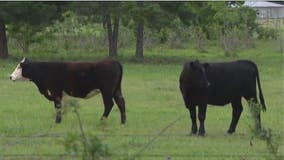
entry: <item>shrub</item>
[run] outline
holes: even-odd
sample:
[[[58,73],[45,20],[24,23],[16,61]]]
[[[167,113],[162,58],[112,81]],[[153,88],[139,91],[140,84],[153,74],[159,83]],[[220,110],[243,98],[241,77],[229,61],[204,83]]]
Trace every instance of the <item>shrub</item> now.
[[[260,39],[272,39],[276,40],[277,38],[277,31],[275,29],[271,28],[261,27],[262,26],[258,27],[256,31],[258,35],[257,37]]]
[[[187,42],[189,41],[191,32],[190,33],[190,28],[182,23],[179,19],[175,19],[173,22],[173,27],[168,29],[168,35],[167,42],[166,42],[169,47],[175,49],[183,49],[187,47],[186,45],[188,44]]]
[[[249,35],[249,31],[247,27],[245,26],[241,27],[243,28],[232,27],[234,28],[225,28],[223,32],[220,32],[220,35],[219,40],[221,48],[224,50],[225,56],[237,56],[237,53],[239,50],[249,48],[254,46],[254,42],[252,37]]]
[[[119,33],[118,37],[119,35],[118,44],[118,48],[131,48],[131,46],[135,46],[136,42],[136,35],[135,35],[133,30],[126,27],[122,25],[120,25],[119,28]]]
[[[149,28],[148,27],[144,27],[144,47],[148,49],[151,49],[158,44],[159,44],[159,37],[157,32],[155,32]]]
[[[83,126],[80,115],[78,111],[79,105],[79,103],[73,98],[68,97],[68,98],[63,99],[63,101],[64,109],[72,107],[73,110],[78,120],[79,126],[80,134],[81,135],[69,133],[65,139],[64,144],[66,152],[72,155],[73,156],[78,157],[82,156],[82,159],[87,160],[95,160],[104,159],[109,156],[110,156],[108,149],[100,140],[95,134],[86,134],[83,128]]]
[[[191,36],[195,44],[195,46],[198,50],[198,51],[202,53],[206,52],[206,49],[205,49],[208,39],[207,41],[206,35],[202,28],[199,26],[193,26],[191,29]]]
[[[252,134],[250,143],[252,146],[253,142],[253,139],[256,138],[258,139],[266,142],[266,145],[267,149],[271,156],[267,156],[266,159],[273,159],[280,160],[281,158],[281,157],[277,155],[278,151],[278,149],[281,143],[280,139],[280,135],[278,134],[273,133],[272,129],[263,127],[261,128],[256,127],[258,125],[260,125],[260,123],[258,120],[258,115],[260,114],[262,107],[261,105],[250,100],[248,103],[249,104],[250,116],[251,114],[250,118],[254,121],[255,125],[255,127],[253,127],[250,125],[251,134]]]

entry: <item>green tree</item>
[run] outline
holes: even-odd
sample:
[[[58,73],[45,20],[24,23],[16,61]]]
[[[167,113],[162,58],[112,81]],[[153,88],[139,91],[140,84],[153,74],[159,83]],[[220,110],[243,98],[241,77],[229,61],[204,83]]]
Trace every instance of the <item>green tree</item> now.
[[[118,55],[117,49],[118,39],[118,35],[120,20],[122,12],[121,2],[117,1],[118,2],[106,2],[100,1],[102,2],[79,2],[73,3],[72,8],[78,15],[90,17],[88,18],[94,22],[101,23],[102,22],[108,36],[109,56],[112,57],[117,57]]]
[[[0,27],[0,38],[1,48],[7,46],[5,37],[6,37],[5,31],[5,27],[3,27],[3,24],[8,26],[7,29],[9,32],[9,36],[16,38],[19,42],[22,48],[24,53],[27,53],[30,44],[40,40],[39,38],[40,36],[39,32],[43,30],[47,26],[51,24],[53,20],[59,18],[61,13],[63,4],[62,2],[58,3],[52,2],[1,2],[0,9],[0,18],[2,23],[2,27]]]
[[[256,17],[255,11],[249,8],[243,6],[243,2],[223,1],[225,2],[179,2],[174,4],[176,5],[171,5],[172,2],[165,3],[161,2],[160,6],[165,10],[172,13],[177,15],[181,21],[192,29],[191,34],[200,51],[202,52],[205,51],[203,44],[207,39],[212,40],[220,40],[221,45],[225,51],[226,54],[229,55],[233,53],[236,49],[241,47],[244,43],[248,44],[251,43],[250,37],[251,37],[257,26],[255,21]]]
[[[165,28],[171,25],[172,20],[174,19],[175,15],[170,12],[167,11],[162,8],[160,3],[158,2],[148,2],[138,1],[134,3],[132,2],[125,2],[123,5],[123,9],[127,11],[123,13],[122,20],[126,26],[130,27],[135,32],[136,36],[136,49],[135,56],[138,61],[144,61],[143,47],[144,41],[143,43],[144,35],[144,27],[150,28],[152,31],[160,33],[160,42],[163,42],[162,43],[166,41],[167,33],[165,32]],[[163,2],[166,3],[170,4],[174,4],[177,2]]]

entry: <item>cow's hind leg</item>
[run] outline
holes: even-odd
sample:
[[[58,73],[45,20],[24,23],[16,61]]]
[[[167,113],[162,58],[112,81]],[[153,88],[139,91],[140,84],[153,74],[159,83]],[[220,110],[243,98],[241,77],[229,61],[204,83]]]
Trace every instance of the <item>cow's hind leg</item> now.
[[[122,95],[120,87],[115,93],[113,97],[116,103],[119,108],[121,116],[121,123],[124,124],[125,124],[126,120],[125,105],[125,101],[123,96]]]
[[[200,123],[198,135],[203,136],[205,135],[205,126],[204,122],[205,124],[206,114],[207,106],[206,104],[202,104],[198,106],[198,118]]]
[[[232,102],[232,118],[230,126],[227,132],[230,134],[234,133],[240,117],[243,110],[243,107],[241,103],[241,98],[239,98],[241,97],[237,98],[233,101]]]
[[[104,105],[104,112],[101,118],[101,120],[102,120],[108,117],[109,114],[114,104],[112,98],[112,94],[109,92],[102,92],[102,94]]]

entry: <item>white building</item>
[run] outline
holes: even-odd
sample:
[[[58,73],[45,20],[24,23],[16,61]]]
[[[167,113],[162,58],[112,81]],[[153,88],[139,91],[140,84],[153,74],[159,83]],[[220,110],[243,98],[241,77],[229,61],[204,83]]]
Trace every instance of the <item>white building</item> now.
[[[262,1],[257,1],[259,2],[253,1],[245,1],[244,6],[250,7],[256,9],[257,11],[257,17],[263,19],[284,19],[284,5],[279,4],[270,2]]]

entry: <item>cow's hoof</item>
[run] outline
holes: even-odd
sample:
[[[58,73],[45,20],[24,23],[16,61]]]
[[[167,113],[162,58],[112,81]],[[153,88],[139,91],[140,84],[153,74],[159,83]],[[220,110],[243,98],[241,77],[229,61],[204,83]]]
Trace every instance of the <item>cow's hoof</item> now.
[[[236,131],[232,130],[228,130],[227,133],[231,135],[232,134]]]
[[[197,136],[197,133],[190,133],[189,136]]]
[[[205,136],[205,132],[198,132],[198,136],[200,136],[204,137]]]
[[[102,116],[100,120],[102,121],[108,118],[104,116]]]
[[[197,131],[191,131],[190,135],[196,135],[197,133]]]
[[[197,128],[192,127],[191,132],[191,134],[197,134]]]
[[[198,136],[203,137],[205,137],[205,133],[199,133]]]
[[[121,122],[121,127],[123,128],[127,127],[126,126],[125,122],[123,125]]]
[[[57,124],[61,123],[62,118],[60,117],[62,116],[56,116],[56,120],[55,121]]]
[[[126,123],[126,119],[122,119],[121,122],[121,124],[125,124]]]

